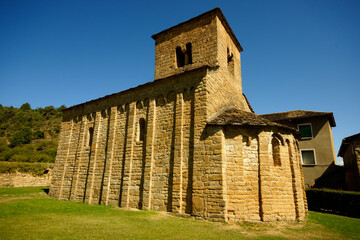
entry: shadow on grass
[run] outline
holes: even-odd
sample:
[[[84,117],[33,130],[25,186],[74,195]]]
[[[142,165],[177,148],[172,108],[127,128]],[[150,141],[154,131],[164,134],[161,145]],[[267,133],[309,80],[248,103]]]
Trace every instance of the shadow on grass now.
[[[43,191],[48,195],[49,193],[49,188],[48,187],[40,189]]]

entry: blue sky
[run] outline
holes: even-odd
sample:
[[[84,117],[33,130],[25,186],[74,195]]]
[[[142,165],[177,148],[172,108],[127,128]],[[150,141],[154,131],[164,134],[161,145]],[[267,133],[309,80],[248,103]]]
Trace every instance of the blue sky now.
[[[29,102],[33,108],[51,105],[58,107],[62,105],[71,106],[130,88],[154,80],[154,40],[149,36],[219,6],[244,49],[241,56],[243,89],[257,114],[296,110],[330,111],[334,113],[337,125],[333,130],[336,153],[343,138],[360,132],[360,5],[360,1],[321,0],[291,1],[266,0],[244,1],[186,1],[96,1],[0,0],[0,105],[19,107],[25,102]]]

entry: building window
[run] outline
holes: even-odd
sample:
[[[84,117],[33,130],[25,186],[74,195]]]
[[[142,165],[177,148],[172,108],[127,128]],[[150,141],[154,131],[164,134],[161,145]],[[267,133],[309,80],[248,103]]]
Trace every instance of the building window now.
[[[280,141],[276,138],[274,137],[272,140],[272,151],[274,166],[281,166],[280,149]]]
[[[93,135],[94,131],[92,127],[90,127],[89,130],[89,147],[93,146],[92,145],[93,139]]]
[[[192,45],[191,43],[187,43],[186,45],[186,49],[183,50],[179,45],[176,49],[176,58],[177,68],[182,67],[189,64],[192,64]]]
[[[183,67],[185,64],[185,55],[182,50],[181,47],[177,47],[176,50],[177,66],[178,67]]]
[[[233,74],[234,70],[234,64],[233,53],[230,52],[229,48],[227,48],[227,61],[229,72],[230,70]]]
[[[144,118],[140,118],[139,123],[138,137],[138,141],[144,141],[145,137],[145,120]]]
[[[312,128],[311,123],[306,123],[302,124],[298,124],[298,129],[301,135],[302,139],[311,138],[313,137],[312,130]]]
[[[314,165],[316,164],[315,155],[315,151],[313,150],[301,150],[301,156],[303,165]]]
[[[186,46],[185,62],[185,65],[190,64],[192,64],[192,47],[191,43],[187,43]]]

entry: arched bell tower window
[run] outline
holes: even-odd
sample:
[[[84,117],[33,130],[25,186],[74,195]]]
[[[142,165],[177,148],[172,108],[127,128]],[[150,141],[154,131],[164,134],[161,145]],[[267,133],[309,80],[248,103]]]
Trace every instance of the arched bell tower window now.
[[[187,43],[184,50],[180,46],[176,47],[176,63],[178,68],[180,67],[184,67],[185,65],[192,64],[192,45],[191,43]]]

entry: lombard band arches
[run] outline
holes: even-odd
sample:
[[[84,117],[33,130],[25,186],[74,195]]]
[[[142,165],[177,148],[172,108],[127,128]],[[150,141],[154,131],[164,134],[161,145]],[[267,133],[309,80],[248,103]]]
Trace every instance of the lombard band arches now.
[[[110,114],[110,108],[109,108],[105,110],[102,110],[101,112],[101,116],[104,118],[108,117]]]
[[[141,100],[140,100],[136,102],[136,108],[139,109],[143,109],[143,104]]]
[[[170,91],[167,96],[167,102],[171,102],[176,100],[176,93],[174,91]]]
[[[149,107],[149,99],[147,98],[145,99],[144,99],[143,103],[144,107]]]
[[[88,121],[92,121],[92,119],[93,119],[91,114],[89,114],[91,113],[87,114],[87,116],[86,116]]]
[[[129,111],[130,107],[129,103],[126,103],[125,106],[125,111]]]
[[[117,108],[117,109],[120,113],[124,113],[124,107],[121,105],[120,104]]]
[[[165,103],[165,99],[163,95],[162,94],[160,95],[156,98],[156,106],[163,106]]]

